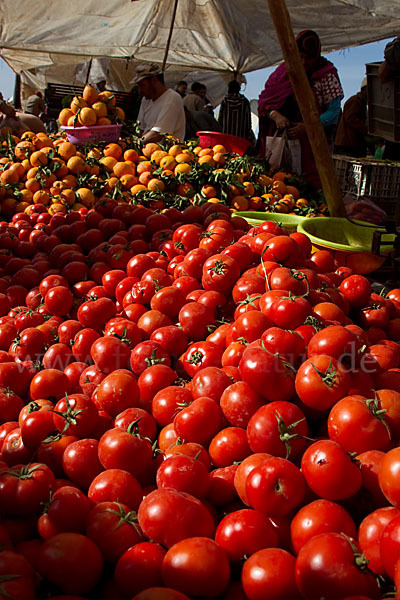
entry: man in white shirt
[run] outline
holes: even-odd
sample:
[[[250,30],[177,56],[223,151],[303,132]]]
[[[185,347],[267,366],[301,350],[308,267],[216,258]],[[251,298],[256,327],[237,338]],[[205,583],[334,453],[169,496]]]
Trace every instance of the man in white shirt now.
[[[182,98],[177,92],[166,87],[164,83],[163,75],[159,66],[153,62],[149,64],[141,64],[137,66],[136,75],[134,82],[138,84],[139,92],[143,96],[138,116],[142,134],[142,140],[144,143],[161,141],[166,134],[171,135],[181,140],[184,140],[185,130],[185,116]]]

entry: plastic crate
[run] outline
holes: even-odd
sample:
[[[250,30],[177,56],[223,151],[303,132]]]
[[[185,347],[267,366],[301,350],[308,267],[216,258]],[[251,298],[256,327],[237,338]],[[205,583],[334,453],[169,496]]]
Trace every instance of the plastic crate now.
[[[78,127],[70,127],[64,126],[60,128],[66,132],[68,141],[76,145],[82,144],[87,142],[94,143],[102,141],[110,142],[118,142],[122,125],[118,124],[113,124],[111,125],[98,126],[84,127],[86,126]]]
[[[389,219],[398,222],[398,207],[400,200],[400,163],[389,163],[372,159],[355,159],[351,157],[339,155],[334,155],[333,158],[341,190],[343,194],[351,194],[357,197],[366,196],[387,213]]]
[[[380,63],[366,63],[367,79],[368,103],[368,121],[369,133],[393,142],[400,142],[400,77],[396,77],[386,83],[382,84],[379,79],[378,75],[378,71]]]
[[[227,152],[233,152],[243,156],[247,148],[251,145],[249,141],[243,138],[219,132],[207,131],[199,131],[195,134],[199,137],[199,145],[203,148],[212,147],[218,144],[222,145],[226,148]]]

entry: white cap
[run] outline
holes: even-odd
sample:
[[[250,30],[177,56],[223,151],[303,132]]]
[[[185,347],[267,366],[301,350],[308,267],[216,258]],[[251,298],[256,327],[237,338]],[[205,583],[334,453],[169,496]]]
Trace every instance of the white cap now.
[[[366,86],[367,86],[367,77],[364,77],[361,83],[361,89]]]

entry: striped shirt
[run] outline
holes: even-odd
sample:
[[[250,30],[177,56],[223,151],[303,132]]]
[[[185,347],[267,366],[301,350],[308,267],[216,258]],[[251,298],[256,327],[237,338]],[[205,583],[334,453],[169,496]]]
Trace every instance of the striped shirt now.
[[[250,105],[248,100],[241,94],[227,94],[224,98],[221,103],[218,120],[224,133],[244,138],[250,140],[252,139]]]

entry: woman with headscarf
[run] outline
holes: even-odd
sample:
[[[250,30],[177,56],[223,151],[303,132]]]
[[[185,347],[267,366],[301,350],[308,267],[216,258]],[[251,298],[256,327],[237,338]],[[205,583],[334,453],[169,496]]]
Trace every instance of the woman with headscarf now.
[[[259,145],[261,155],[265,155],[265,140],[266,136],[274,135],[276,129],[282,130],[287,129],[289,139],[298,139],[301,145],[302,161],[302,172],[304,179],[317,188],[321,187],[319,176],[300,111],[287,72],[285,63],[281,63],[271,75],[267,81],[264,89],[259,97],[258,109],[259,119]],[[320,113],[320,119],[329,143],[332,147],[335,129],[340,115],[341,100],[344,96],[337,71],[333,64],[321,55],[321,43],[318,34],[311,30],[304,30],[296,36],[297,45]]]

